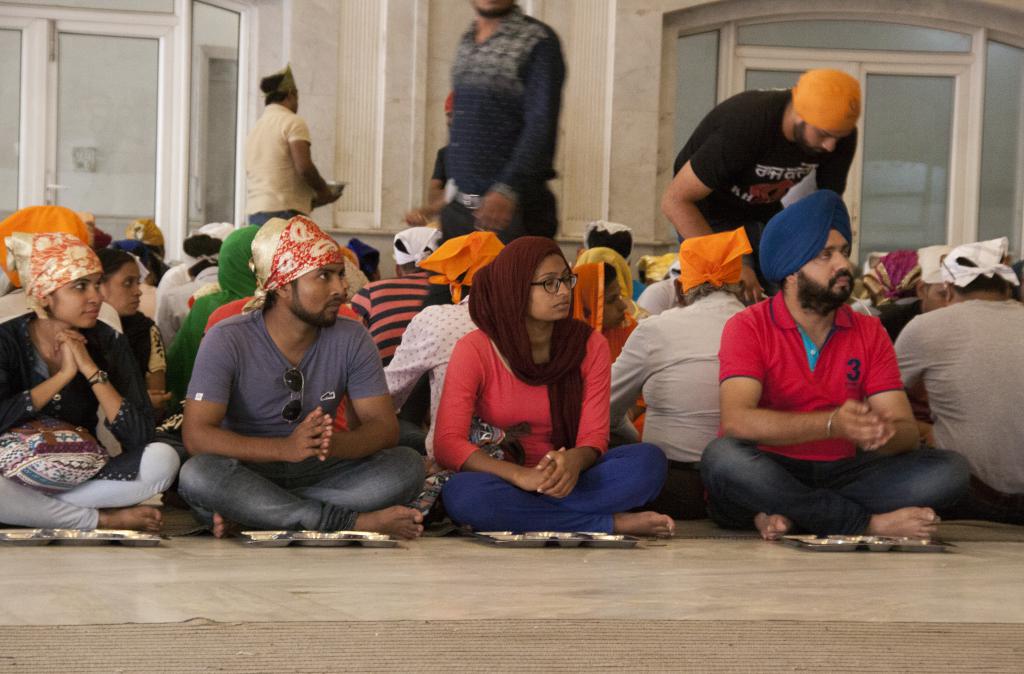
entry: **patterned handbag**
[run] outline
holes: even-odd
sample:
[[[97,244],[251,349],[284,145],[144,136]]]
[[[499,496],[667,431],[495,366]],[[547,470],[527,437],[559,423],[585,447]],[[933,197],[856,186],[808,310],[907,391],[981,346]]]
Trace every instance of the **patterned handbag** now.
[[[43,417],[12,428],[0,436],[0,475],[30,488],[50,494],[66,491],[88,480],[98,473],[110,459],[108,452],[87,430],[53,418]]]

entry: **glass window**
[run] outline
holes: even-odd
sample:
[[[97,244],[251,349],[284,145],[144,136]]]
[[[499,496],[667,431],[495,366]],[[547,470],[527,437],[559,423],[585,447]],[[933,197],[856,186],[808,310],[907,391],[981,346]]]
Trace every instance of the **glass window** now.
[[[912,248],[945,243],[947,239],[947,211],[954,97],[954,78],[938,76],[868,75],[863,124],[863,172],[861,202],[860,260],[870,252]]]
[[[718,30],[704,33],[679,37],[677,44],[677,79],[675,137],[677,150],[683,146],[704,116],[714,107],[717,101],[718,58],[719,36]]]
[[[70,7],[84,9],[149,12],[174,13],[174,0],[35,0],[28,3],[43,6]]]
[[[971,49],[971,36],[967,34],[931,28],[893,23],[849,20],[801,20],[776,22],[739,26],[737,36],[739,45],[748,45],[805,48],[867,50],[946,52],[968,53]]]
[[[136,218],[154,218],[156,179],[158,83],[159,69],[159,42],[155,39],[61,33],[58,42],[57,157],[56,204],[95,213],[98,225],[117,237],[123,226]]]
[[[746,70],[744,90],[791,89],[797,82],[803,71]]]
[[[981,240],[1005,236],[1010,238],[1012,251],[1019,253],[1021,248],[1022,206],[1022,157],[1024,150],[1022,119],[1024,112],[1024,83],[1021,78],[1024,71],[1024,49],[989,41],[987,48],[978,234]]]
[[[21,67],[21,32],[16,30],[0,30],[0,99],[6,103],[0,107],[0,220],[18,209],[20,115],[21,85],[20,81]]]
[[[240,14],[201,2],[193,2],[192,55],[188,225],[190,230],[211,222],[233,222],[235,205],[238,77]]]

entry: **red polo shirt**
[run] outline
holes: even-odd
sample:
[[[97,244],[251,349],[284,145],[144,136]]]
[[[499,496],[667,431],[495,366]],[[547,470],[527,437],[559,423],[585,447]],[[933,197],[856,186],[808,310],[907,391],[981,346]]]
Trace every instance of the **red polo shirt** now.
[[[848,399],[863,400],[885,391],[904,390],[892,344],[878,319],[858,314],[845,305],[837,310],[833,329],[822,348],[814,371],[810,370],[802,336],[780,293],[749,308],[732,317],[725,325],[720,344],[720,382],[733,377],[748,377],[758,380],[764,386],[758,407],[785,412],[808,412],[835,409]],[[794,445],[760,446],[763,450],[802,460],[831,461],[854,456],[855,444],[843,439],[830,439]]]

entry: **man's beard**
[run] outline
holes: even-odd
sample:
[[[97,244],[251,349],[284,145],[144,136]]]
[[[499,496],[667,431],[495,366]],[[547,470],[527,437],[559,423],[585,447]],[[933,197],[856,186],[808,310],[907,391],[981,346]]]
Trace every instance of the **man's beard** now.
[[[830,280],[827,287],[818,284],[813,281],[802,272],[798,272],[797,285],[797,299],[804,310],[823,316],[828,315],[846,303],[852,292],[853,280],[852,275],[849,271],[843,270],[835,274]],[[849,282],[845,289],[834,289],[840,278],[846,278]]]
[[[506,8],[502,9],[482,9],[478,7],[476,9],[477,14],[481,17],[487,19],[495,19],[504,17],[511,13],[515,7],[515,3],[513,3]]]
[[[296,318],[313,327],[318,328],[324,328],[333,326],[337,321],[338,317],[337,312],[337,307],[331,308],[333,305],[328,305],[325,309],[318,313],[309,311],[300,304],[297,297],[293,297],[290,307],[291,312]]]
[[[806,142],[806,135],[807,123],[804,121],[795,122],[794,129],[794,139],[799,148],[806,153],[814,155],[822,155],[827,153],[828,151],[822,148],[813,147]]]

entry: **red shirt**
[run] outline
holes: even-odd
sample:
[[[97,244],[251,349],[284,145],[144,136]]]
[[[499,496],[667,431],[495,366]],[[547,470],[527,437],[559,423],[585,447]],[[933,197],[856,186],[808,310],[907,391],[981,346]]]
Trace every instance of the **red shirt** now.
[[[389,365],[410,321],[423,307],[430,290],[429,274],[423,270],[397,278],[375,281],[364,286],[352,299],[352,308],[359,316],[370,333],[380,353],[383,365]]]
[[[478,447],[468,440],[471,421],[474,415],[499,428],[506,429],[522,422],[530,423],[530,433],[520,438],[524,450],[526,466],[535,466],[549,450],[560,449],[551,445],[552,427],[547,386],[530,386],[519,380],[503,362],[486,334],[478,328],[459,340],[450,359],[436,422],[434,441],[435,458],[442,466],[457,470]],[[576,445],[593,447],[602,453],[606,451],[609,431],[610,388],[610,360],[608,343],[600,333],[595,331],[589,338],[581,368],[584,384],[584,394]]]
[[[764,386],[758,407],[785,412],[808,412],[835,409],[848,399],[865,400],[874,395],[903,387],[893,346],[879,320],[853,312],[848,306],[842,306],[836,312],[833,330],[821,348],[815,370],[811,372],[801,334],[780,293],[772,298],[750,307],[732,317],[725,325],[720,344],[720,382],[733,377],[748,377],[758,380]],[[802,460],[831,461],[854,456],[855,445],[846,439],[829,439],[795,445],[759,446],[763,450]]]

